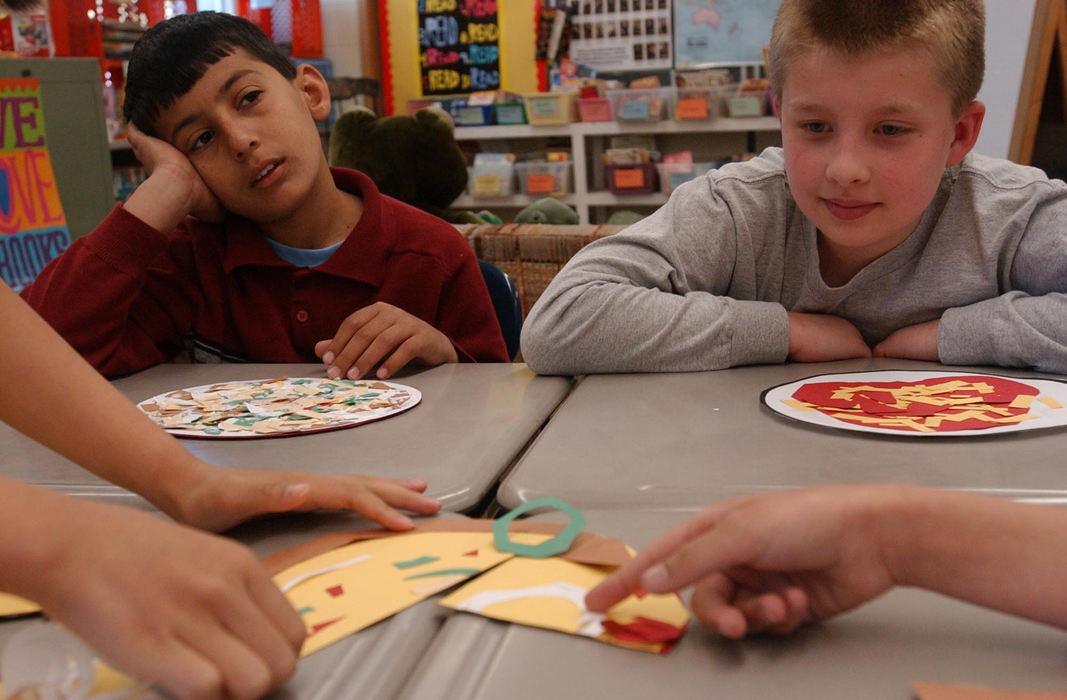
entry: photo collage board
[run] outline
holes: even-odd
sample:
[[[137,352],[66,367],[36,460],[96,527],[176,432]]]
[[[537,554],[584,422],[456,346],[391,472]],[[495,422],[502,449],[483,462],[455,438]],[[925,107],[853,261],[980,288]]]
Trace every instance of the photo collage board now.
[[[582,0],[570,3],[570,58],[577,63],[601,70],[670,69],[673,63],[672,3],[668,0]]]

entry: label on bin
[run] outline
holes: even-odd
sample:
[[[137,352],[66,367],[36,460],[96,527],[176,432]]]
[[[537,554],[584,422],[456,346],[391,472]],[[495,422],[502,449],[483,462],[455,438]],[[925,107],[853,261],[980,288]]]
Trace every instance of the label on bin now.
[[[649,102],[641,100],[631,100],[620,103],[619,118],[625,120],[648,120],[650,116]]]
[[[615,189],[640,189],[646,187],[644,170],[639,168],[627,168],[613,170],[613,181]]]
[[[685,98],[679,100],[677,104],[677,119],[707,119],[709,115],[707,100],[700,98]]]
[[[554,97],[538,97],[529,99],[532,113],[537,116],[546,117],[555,116],[559,114],[559,102],[560,98]]]
[[[486,120],[485,118],[486,112],[481,106],[475,106],[473,107],[463,107],[459,109],[459,121],[462,125],[471,126],[486,125]]]
[[[489,174],[487,175],[478,175],[474,176],[474,195],[501,195],[501,177],[497,174]]]
[[[549,193],[555,191],[555,178],[550,174],[531,174],[526,176],[526,188],[529,193]]]
[[[522,105],[497,105],[497,122],[501,124],[525,124],[525,114]]]

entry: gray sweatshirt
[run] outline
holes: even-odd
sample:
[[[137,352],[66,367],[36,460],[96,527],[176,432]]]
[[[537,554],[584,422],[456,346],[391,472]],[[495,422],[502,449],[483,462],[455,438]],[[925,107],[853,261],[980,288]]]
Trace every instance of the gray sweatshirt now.
[[[850,321],[872,346],[902,327],[940,318],[937,349],[944,364],[992,364],[1067,373],[1067,186],[1036,169],[973,154],[945,172],[937,192],[915,231],[905,241],[865,267],[842,287],[828,287],[820,275],[815,226],[800,212],[789,190],[781,150],[773,147],[749,162],[729,165],[679,187],[658,211],[627,229],[586,246],[559,272],[527,317],[521,339],[523,358],[537,373],[554,374],[712,370],[745,364],[783,362],[788,356],[789,311],[832,314]]]

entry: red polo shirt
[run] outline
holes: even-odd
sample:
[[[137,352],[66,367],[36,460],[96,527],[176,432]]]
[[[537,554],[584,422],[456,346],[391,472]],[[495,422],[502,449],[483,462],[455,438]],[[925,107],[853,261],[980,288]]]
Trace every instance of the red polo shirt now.
[[[370,178],[353,170],[332,168],[336,186],[363,199],[363,214],[345,241],[326,262],[314,268],[299,268],[279,258],[256,227],[250,221],[232,216],[219,225],[188,218],[171,234],[162,234],[118,206],[91,234],[79,239],[40,273],[21,295],[94,366],[107,376],[126,374],[175,358],[189,348],[196,356],[256,362],[315,362],[314,343],[333,337],[343,319],[364,306],[380,301],[399,307],[436,327],[453,342],[461,361],[508,361],[505,345],[473,251],[462,236],[448,223],[379,193]]]

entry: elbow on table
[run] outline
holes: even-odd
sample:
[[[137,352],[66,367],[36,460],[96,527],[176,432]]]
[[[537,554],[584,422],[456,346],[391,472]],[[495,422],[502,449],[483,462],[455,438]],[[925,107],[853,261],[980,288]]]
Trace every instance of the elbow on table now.
[[[567,374],[564,368],[565,360],[564,356],[565,346],[558,343],[558,339],[553,336],[551,323],[545,323],[543,317],[531,315],[524,323],[520,337],[520,346],[523,360],[531,370],[539,374]]]

